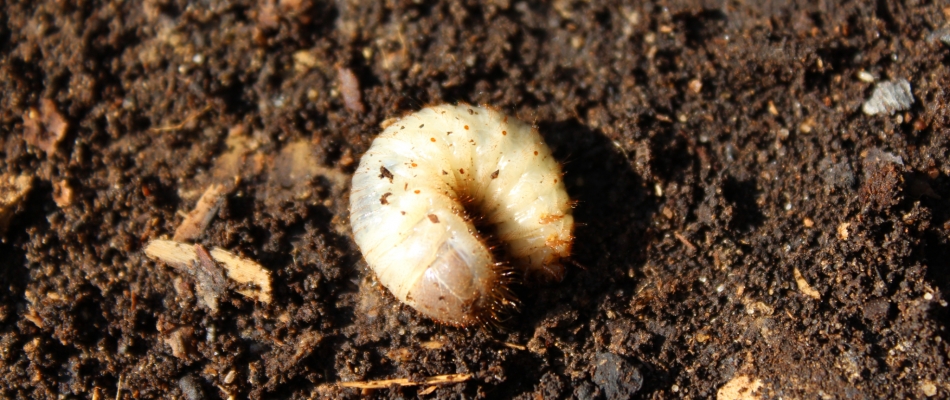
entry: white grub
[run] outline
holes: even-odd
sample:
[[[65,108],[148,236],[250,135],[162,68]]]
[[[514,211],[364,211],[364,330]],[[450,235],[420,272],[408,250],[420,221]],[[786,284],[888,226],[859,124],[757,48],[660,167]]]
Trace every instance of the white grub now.
[[[216,184],[211,184],[204,192],[192,211],[188,214],[178,227],[172,239],[179,242],[192,241],[202,234],[218,211],[223,201],[226,190],[224,185]]]
[[[350,215],[354,238],[369,265],[384,285],[399,299],[430,318],[452,325],[468,325],[489,320],[512,303],[508,287],[512,268],[524,277],[559,280],[563,274],[562,259],[570,256],[573,226],[571,203],[563,184],[561,168],[537,131],[520,121],[485,107],[445,104],[426,108],[391,123],[375,140],[363,158],[353,178],[350,200]],[[491,235],[491,244],[486,242],[486,233]],[[496,255],[504,255],[504,260],[495,259]]]
[[[220,268],[216,265],[220,263],[229,278],[241,286],[235,290],[246,297],[269,304],[271,300],[271,284],[270,273],[260,265],[250,260],[239,257],[220,248],[214,248],[208,253],[213,262],[209,263],[199,257],[199,246],[168,240],[156,239],[149,242],[146,247],[145,252],[147,256],[153,259],[162,261],[176,269],[196,278],[198,284],[196,288],[199,292],[199,297],[205,297],[200,291],[206,289],[219,294],[223,288],[217,279]],[[215,300],[205,299],[206,302]]]
[[[4,234],[8,227],[14,214],[18,210],[20,205],[26,198],[32,187],[33,177],[25,174],[17,175],[7,173],[0,176],[0,237]]]
[[[915,102],[910,83],[905,79],[897,79],[890,81],[886,81],[878,83],[873,92],[871,98],[866,101],[862,107],[863,112],[868,115],[875,115],[885,113],[892,115],[896,112],[907,110]]]

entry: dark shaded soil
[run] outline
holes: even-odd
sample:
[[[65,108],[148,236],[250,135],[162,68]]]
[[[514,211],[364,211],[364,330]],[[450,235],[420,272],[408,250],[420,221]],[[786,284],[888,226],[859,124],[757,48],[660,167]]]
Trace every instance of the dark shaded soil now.
[[[950,47],[929,38],[947,23],[950,8],[929,2],[752,2],[668,1],[621,4],[559,0],[538,4],[502,0],[417,4],[413,2],[197,2],[149,0],[118,2],[5,2],[0,16],[0,174],[34,176],[33,188],[14,216],[0,250],[0,397],[10,398],[126,398],[223,398],[400,397],[469,398],[713,397],[728,382],[743,375],[762,382],[761,396],[772,398],[910,398],[950,396],[946,294],[950,289]],[[376,284],[349,235],[347,203],[348,177],[386,118],[446,100],[489,104],[536,124],[566,165],[568,190],[578,200],[575,266],[558,284],[517,287],[522,310],[499,330],[450,328],[422,319]],[[216,176],[216,161],[229,151],[229,131],[249,137],[262,170],[245,170],[199,242],[254,258],[273,273],[274,302],[263,305],[232,292],[214,316],[198,304],[186,277],[142,254],[147,240],[169,236]],[[880,80],[906,78],[917,102],[897,115],[866,116],[860,108],[875,86],[860,71]],[[46,98],[69,124],[66,137],[48,152],[25,140],[25,119]],[[298,185],[269,171],[282,149],[304,139],[321,171]],[[475,374],[463,384],[361,391],[334,386],[341,381],[413,378],[456,373]],[[346,108],[337,77],[349,68],[359,80],[363,113]]]

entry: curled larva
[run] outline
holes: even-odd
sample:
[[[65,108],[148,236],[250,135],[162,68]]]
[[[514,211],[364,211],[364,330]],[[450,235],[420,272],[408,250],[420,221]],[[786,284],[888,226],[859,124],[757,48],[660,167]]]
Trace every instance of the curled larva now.
[[[571,255],[573,223],[570,200],[563,185],[561,168],[536,130],[524,123],[494,110],[477,106],[444,104],[426,108],[390,123],[376,139],[363,157],[353,178],[350,201],[350,218],[355,240],[380,282],[400,300],[427,316],[447,324],[464,325],[489,320],[511,303],[508,286],[513,269],[523,276],[560,280],[563,274],[562,259]]]

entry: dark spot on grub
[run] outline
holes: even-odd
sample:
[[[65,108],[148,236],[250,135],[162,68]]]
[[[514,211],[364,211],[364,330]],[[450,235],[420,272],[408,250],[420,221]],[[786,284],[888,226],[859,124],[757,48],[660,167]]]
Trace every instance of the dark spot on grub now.
[[[380,173],[379,178],[383,179],[384,178],[389,179],[390,183],[392,183],[394,177],[392,173],[387,169],[381,165],[380,169]]]

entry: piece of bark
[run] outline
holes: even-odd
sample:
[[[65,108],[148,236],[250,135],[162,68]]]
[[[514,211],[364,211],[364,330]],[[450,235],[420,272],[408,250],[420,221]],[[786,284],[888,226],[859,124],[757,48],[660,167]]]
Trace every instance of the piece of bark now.
[[[345,107],[349,110],[354,112],[361,113],[365,113],[365,108],[361,100],[361,94],[359,81],[355,74],[349,68],[338,68],[338,75],[340,91],[343,98]]]
[[[27,111],[23,118],[24,139],[31,145],[44,151],[49,156],[56,152],[58,144],[65,136],[68,129],[68,123],[62,115],[58,111],[54,102],[49,99],[42,99],[39,105],[39,109],[32,107]]]
[[[32,188],[32,177],[28,175],[24,174],[16,176],[8,173],[0,176],[0,237],[5,233],[13,216]]]
[[[216,184],[211,184],[204,192],[192,211],[188,214],[178,227],[175,232],[173,240],[181,242],[194,240],[202,234],[216,214],[223,202],[226,190],[224,185]]]
[[[227,280],[222,269],[215,262],[207,250],[199,244],[194,245],[197,257],[197,263],[194,263],[195,268],[189,271],[197,280],[196,291],[198,295],[214,314],[218,311],[218,299],[222,297],[226,296]]]
[[[216,264],[207,250],[200,246],[165,240],[152,240],[147,246],[145,250],[147,256],[166,262],[175,269],[188,275],[195,281],[195,291],[201,304],[205,306],[215,314],[218,310],[219,299],[226,295],[227,283],[223,270]]]
[[[229,278],[242,285],[235,290],[246,297],[251,298],[266,303],[271,303],[271,282],[270,273],[259,264],[250,260],[239,257],[229,252],[218,248],[211,249],[211,256],[225,268]]]
[[[203,256],[197,246],[165,239],[151,240],[146,247],[145,252],[148,257],[165,262],[174,268],[196,277],[196,292],[199,298],[203,297],[201,285],[210,288],[223,287],[217,278],[218,270],[226,273],[228,278],[236,282],[238,286],[235,291],[249,298],[266,303],[271,303],[271,284],[270,273],[259,264],[253,261],[238,256],[219,248],[214,248],[208,253],[209,257]],[[204,278],[196,275],[200,273],[208,276]],[[197,271],[199,268],[205,272]],[[203,284],[202,279],[207,279]]]
[[[173,330],[164,336],[163,340],[170,348],[174,357],[185,360],[194,352],[194,329],[190,327],[180,327]]]

